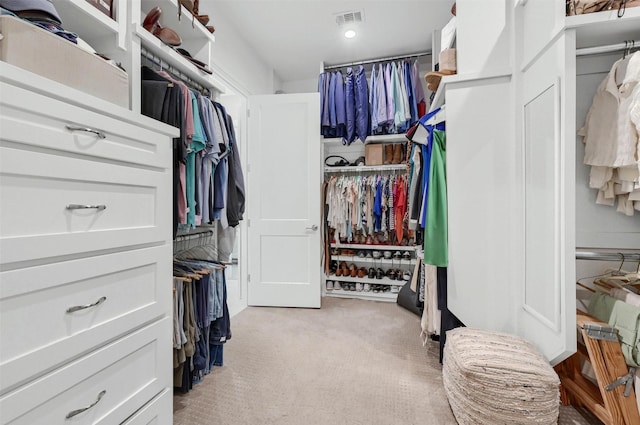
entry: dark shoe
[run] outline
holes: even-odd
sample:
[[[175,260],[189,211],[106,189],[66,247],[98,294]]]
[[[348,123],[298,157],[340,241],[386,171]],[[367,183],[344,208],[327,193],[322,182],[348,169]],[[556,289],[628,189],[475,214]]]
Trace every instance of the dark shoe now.
[[[372,279],[376,277],[376,270],[373,268],[369,268],[368,273],[368,278]]]
[[[384,272],[381,268],[378,268],[376,271],[376,279],[381,279],[383,278],[385,273]]]
[[[396,280],[396,271],[393,269],[389,269],[386,274],[387,277],[392,280]]]
[[[411,259],[411,255],[409,251],[405,251],[402,255],[402,259],[406,260],[410,260]]]

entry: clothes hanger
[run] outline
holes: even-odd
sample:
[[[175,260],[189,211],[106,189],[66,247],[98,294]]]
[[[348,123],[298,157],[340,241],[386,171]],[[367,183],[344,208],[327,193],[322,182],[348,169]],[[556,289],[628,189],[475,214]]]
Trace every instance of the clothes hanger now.
[[[623,84],[624,80],[626,76],[627,68],[631,58],[630,52],[635,46],[635,41],[633,40],[629,41],[625,40],[625,48],[623,52],[623,58],[618,64],[615,75],[616,83],[618,87]]]
[[[445,121],[446,119],[446,105],[442,105],[437,113],[426,121],[423,125],[435,125]]]

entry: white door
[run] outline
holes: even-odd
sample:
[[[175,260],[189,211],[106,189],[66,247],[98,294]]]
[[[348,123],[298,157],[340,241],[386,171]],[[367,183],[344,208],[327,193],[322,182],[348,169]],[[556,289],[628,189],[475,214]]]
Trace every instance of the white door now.
[[[553,364],[561,361],[576,350],[575,308],[576,304],[575,281],[575,76],[575,32],[568,31],[547,47],[524,71],[522,77],[522,97],[518,105],[522,119],[522,142],[521,147],[524,212],[523,223],[524,269],[519,281],[521,296],[518,321],[519,333],[537,345]]]
[[[248,195],[247,210],[249,214],[248,239],[248,263],[249,271],[248,304],[252,306],[305,307],[319,308],[321,303],[321,288],[320,283],[321,263],[321,209],[320,189],[321,185],[320,126],[319,93],[255,96],[249,98],[249,134]]]

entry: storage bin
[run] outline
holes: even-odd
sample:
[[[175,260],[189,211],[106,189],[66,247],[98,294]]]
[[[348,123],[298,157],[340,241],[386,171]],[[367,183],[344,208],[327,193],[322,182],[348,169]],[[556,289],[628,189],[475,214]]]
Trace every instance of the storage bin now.
[[[7,16],[0,16],[0,60],[66,85],[126,108],[129,107],[129,90],[127,73],[96,55],[84,50],[76,45],[58,36],[18,18]]]
[[[369,166],[382,165],[384,160],[384,149],[382,144],[367,144],[365,147],[365,165]]]

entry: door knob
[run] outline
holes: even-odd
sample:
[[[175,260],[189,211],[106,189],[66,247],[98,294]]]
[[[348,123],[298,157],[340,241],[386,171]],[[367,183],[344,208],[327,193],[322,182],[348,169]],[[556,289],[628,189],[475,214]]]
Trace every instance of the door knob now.
[[[318,230],[318,226],[314,224],[315,225],[313,225],[310,227],[306,227],[307,230],[317,231]]]

